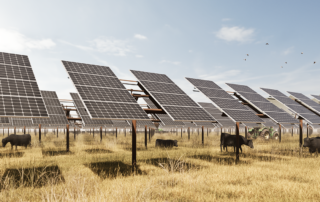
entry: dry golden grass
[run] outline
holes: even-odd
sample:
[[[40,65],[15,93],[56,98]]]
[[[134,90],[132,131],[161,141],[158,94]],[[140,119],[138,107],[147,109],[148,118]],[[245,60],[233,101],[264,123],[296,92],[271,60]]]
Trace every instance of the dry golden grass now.
[[[157,134],[152,138],[147,150],[144,147],[144,134],[138,134],[137,143],[138,149],[137,153],[138,167],[136,175],[131,173],[131,136],[124,137],[124,134],[119,134],[117,139],[112,135],[103,136],[103,140],[100,144],[97,132],[94,138],[88,134],[80,134],[73,141],[73,134],[70,134],[71,153],[65,153],[65,135],[60,133],[58,139],[52,132],[42,137],[42,143],[38,144],[38,136],[32,135],[32,148],[25,149],[21,147],[17,149],[19,153],[10,151],[10,145],[0,149],[1,153],[0,164],[1,184],[0,201],[146,201],[318,201],[320,197],[320,162],[318,156],[309,154],[306,148],[300,150],[298,146],[298,135],[283,135],[281,144],[275,141],[264,141],[254,140],[254,150],[244,145],[239,164],[235,164],[233,148],[229,148],[228,152],[220,152],[219,141],[220,137],[215,133],[210,133],[208,138],[205,134],[205,145],[201,146],[201,136],[194,132],[189,142],[185,133],[181,139],[180,134]],[[153,147],[156,138],[169,139],[177,139],[179,147],[171,149],[160,149]]]

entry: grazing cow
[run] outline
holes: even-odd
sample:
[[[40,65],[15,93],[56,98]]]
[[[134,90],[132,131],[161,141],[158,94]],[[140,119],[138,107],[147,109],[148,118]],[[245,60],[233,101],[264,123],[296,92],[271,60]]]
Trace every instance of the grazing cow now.
[[[30,134],[19,135],[11,134],[11,135],[1,140],[4,148],[9,141],[11,144],[11,148],[12,150],[14,145],[16,146],[16,150],[17,150],[17,146],[25,146],[26,149],[28,144],[29,146],[31,142],[31,138]]]
[[[224,145],[225,138],[226,138],[232,134],[225,133],[221,133],[220,140],[220,148],[222,153],[222,146]],[[226,148],[224,147],[223,147],[224,150]]]
[[[156,139],[156,141],[155,146],[158,147],[158,146],[163,147],[171,147],[175,146],[178,147],[177,140],[168,140]]]
[[[227,146],[232,146],[234,147],[234,151],[235,153],[236,143],[236,135],[230,135],[226,137],[225,136],[223,147],[226,147],[226,152],[227,150]],[[244,137],[240,135],[239,136],[239,147],[241,151],[242,154],[242,150],[241,145],[244,145],[242,144],[249,146],[250,148],[254,148],[252,140],[248,140]]]
[[[312,138],[304,138],[304,142],[303,147],[309,147],[309,152],[312,153],[316,152],[317,150],[320,154],[320,137],[314,137]]]

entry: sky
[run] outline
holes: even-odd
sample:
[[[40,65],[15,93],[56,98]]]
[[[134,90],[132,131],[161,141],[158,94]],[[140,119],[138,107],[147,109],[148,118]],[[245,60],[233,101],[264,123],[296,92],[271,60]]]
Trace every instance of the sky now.
[[[319,14],[320,1],[272,1],[242,0],[208,1],[168,0],[156,1],[152,0],[110,1],[59,1],[6,1],[0,0],[0,51],[4,52],[28,55],[40,89],[56,91],[60,99],[71,99],[69,92],[77,92],[63,67],[61,60],[109,66],[119,78],[135,80],[134,76],[130,73],[129,69],[166,74],[181,88],[196,101],[209,101],[201,93],[193,92],[193,87],[184,77],[212,80],[226,90],[231,90],[225,83],[248,85],[262,95],[267,96],[259,87],[277,89],[288,95],[286,91],[300,92],[308,96],[312,94],[320,95],[320,65]]]

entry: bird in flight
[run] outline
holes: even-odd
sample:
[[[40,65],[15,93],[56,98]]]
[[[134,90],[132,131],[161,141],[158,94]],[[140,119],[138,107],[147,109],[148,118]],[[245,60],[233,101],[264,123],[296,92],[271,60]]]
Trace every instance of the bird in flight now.
[[[247,60],[245,59],[244,59],[245,61]]]
[[[266,43],[266,45],[269,45],[269,43]]]
[[[280,67],[283,68],[283,66]]]
[[[249,56],[249,54],[246,55]]]
[[[316,61],[314,61],[314,64],[316,64]]]
[[[303,54],[303,52],[300,53]]]
[[[287,64],[287,62],[284,63]]]

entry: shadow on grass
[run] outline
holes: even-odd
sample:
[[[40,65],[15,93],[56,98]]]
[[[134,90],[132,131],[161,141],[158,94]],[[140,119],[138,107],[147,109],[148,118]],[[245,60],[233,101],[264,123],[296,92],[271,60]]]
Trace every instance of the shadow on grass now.
[[[53,142],[56,147],[66,147],[66,142],[64,141],[55,141]],[[69,142],[69,147],[74,147],[75,146],[74,142]]]
[[[105,149],[93,148],[95,149],[87,149],[84,151],[91,154],[98,153],[114,153],[112,151]]]
[[[55,166],[41,167],[26,168],[18,169],[6,169],[2,177],[1,183],[0,185],[0,189],[13,188],[17,188],[21,186],[28,187],[34,187],[38,188],[43,186],[49,183],[52,184],[57,184],[61,182],[65,182],[65,180],[61,173],[60,169],[56,164]]]
[[[66,155],[73,155],[74,153],[69,151],[68,153],[66,150],[58,150],[54,149],[56,150],[42,150],[42,155],[45,156],[51,156]]]
[[[235,165],[236,163],[236,157],[223,157],[207,155],[194,155],[192,156],[188,156],[188,157],[196,159],[198,159],[222,165]],[[249,164],[249,162],[247,161],[243,161],[240,157],[240,161],[236,164]]]
[[[191,170],[197,170],[203,167],[203,166],[198,165],[188,162],[186,162],[182,160],[166,158],[155,158],[151,159],[148,159],[144,162],[148,164],[149,164],[166,169],[169,171],[179,172],[183,172]]]
[[[23,156],[24,154],[24,152],[3,152],[5,153],[0,153],[0,158],[18,158]]]
[[[119,161],[109,161],[105,162],[99,162],[87,164],[84,165],[86,166],[90,169],[97,175],[101,178],[103,179],[110,178],[115,178],[119,176],[123,176],[125,177],[130,176],[133,174],[132,169],[132,165],[124,164],[123,162]],[[141,175],[142,174],[146,174],[139,169],[139,166],[136,166],[136,169],[134,173],[137,174]]]

